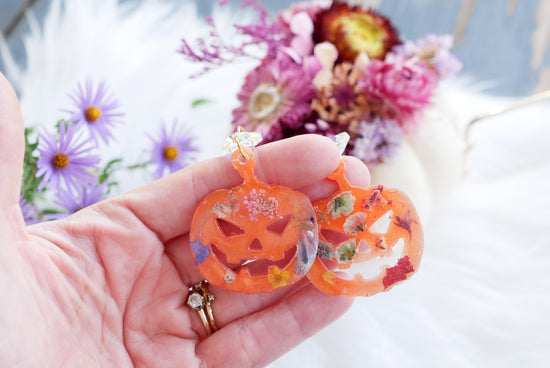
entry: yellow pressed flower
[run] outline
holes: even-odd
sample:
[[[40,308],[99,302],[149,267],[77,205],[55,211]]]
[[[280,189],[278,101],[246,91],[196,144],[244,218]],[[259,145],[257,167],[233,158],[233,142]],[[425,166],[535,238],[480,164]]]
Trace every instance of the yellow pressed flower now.
[[[332,271],[327,271],[322,275],[323,281],[324,279],[327,283],[332,284],[334,283],[334,279],[336,278],[336,274]]]
[[[289,280],[290,276],[290,272],[286,270],[281,271],[278,267],[274,267],[269,270],[268,277],[269,282],[271,283],[274,288],[279,288],[287,285],[287,281]]]

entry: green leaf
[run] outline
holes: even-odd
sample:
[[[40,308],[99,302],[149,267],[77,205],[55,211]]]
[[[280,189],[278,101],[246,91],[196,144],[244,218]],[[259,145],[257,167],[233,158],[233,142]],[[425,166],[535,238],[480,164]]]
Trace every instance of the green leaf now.
[[[60,119],[56,122],[55,127],[56,131],[59,132],[60,126],[63,124],[65,127],[65,129],[70,126],[72,125],[76,125],[79,121],[78,120],[72,121],[69,122],[64,119]]]
[[[100,184],[107,180],[116,168],[116,164],[120,163],[124,160],[121,158],[117,158],[108,162],[98,177],[98,183]],[[119,184],[114,182],[109,184],[109,188],[114,185]]]
[[[25,147],[23,172],[21,192],[28,203],[33,203],[35,198],[38,194],[38,187],[43,177],[37,178],[36,173],[38,170],[37,165],[38,157],[35,156],[34,153],[38,145],[38,139],[31,140],[30,136],[33,132],[33,128],[25,128]]]
[[[200,98],[193,101],[192,100],[191,107],[194,108],[195,108],[205,104],[212,103],[213,101],[209,99],[205,98]]]

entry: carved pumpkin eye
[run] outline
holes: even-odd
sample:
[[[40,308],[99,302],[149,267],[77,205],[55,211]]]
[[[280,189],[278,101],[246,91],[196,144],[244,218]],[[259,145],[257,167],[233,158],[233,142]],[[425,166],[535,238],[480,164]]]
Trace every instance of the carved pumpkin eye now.
[[[230,237],[244,234],[244,230],[241,228],[227,221],[220,218],[217,218],[216,222],[220,230],[226,237]]]
[[[292,215],[288,215],[275,222],[267,227],[266,228],[267,231],[280,235],[283,233],[291,219],[292,219]]]
[[[393,216],[393,211],[390,210],[385,213],[381,216],[370,226],[369,231],[373,233],[385,234],[388,230]]]
[[[321,229],[321,235],[330,243],[335,244],[339,244],[351,238],[348,234],[339,231],[328,229]]]

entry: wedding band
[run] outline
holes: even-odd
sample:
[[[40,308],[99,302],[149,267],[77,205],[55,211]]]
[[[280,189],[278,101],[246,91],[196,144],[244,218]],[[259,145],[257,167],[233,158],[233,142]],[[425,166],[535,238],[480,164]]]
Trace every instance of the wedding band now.
[[[202,281],[189,289],[190,293],[187,302],[187,304],[198,312],[202,322],[206,329],[209,335],[218,330],[218,328],[215,322],[211,305],[214,300],[214,296],[208,292],[207,285],[207,281]]]

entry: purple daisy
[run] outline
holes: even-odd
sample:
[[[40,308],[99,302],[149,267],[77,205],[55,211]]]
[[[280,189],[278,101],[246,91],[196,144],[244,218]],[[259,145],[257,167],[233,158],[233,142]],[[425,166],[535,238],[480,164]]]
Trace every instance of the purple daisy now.
[[[80,82],[77,89],[74,94],[69,96],[77,109],[69,110],[62,110],[71,114],[69,121],[79,121],[79,126],[84,125],[88,127],[91,137],[97,145],[99,138],[106,144],[113,138],[111,130],[115,124],[120,123],[120,119],[124,114],[117,111],[119,104],[112,94],[108,93],[104,82],[100,82],[96,91],[94,91],[93,83],[91,79],[87,79],[84,87]]]
[[[87,169],[97,169],[100,160],[99,156],[90,152],[94,147],[89,145],[88,139],[83,139],[82,135],[75,135],[76,125],[67,126],[61,124],[59,130],[59,140],[57,140],[51,135],[43,130],[39,135],[39,141],[37,149],[40,155],[37,162],[38,170],[35,177],[43,177],[38,187],[39,192],[43,190],[47,185],[55,187],[57,192],[60,193],[64,185],[66,189],[73,192],[78,189],[81,185],[85,185],[91,182],[96,178]]]
[[[241,105],[233,111],[233,123],[235,127],[241,126],[247,131],[261,132],[265,142],[282,139],[282,128],[296,128],[310,112],[310,104],[316,93],[310,78],[301,66],[291,61],[289,57],[281,56],[273,60],[265,61],[258,67],[247,75],[245,82],[238,96]]]
[[[151,153],[151,161],[156,163],[157,167],[154,173],[155,178],[160,178],[164,176],[166,171],[172,173],[186,166],[195,161],[195,154],[199,149],[191,144],[195,138],[191,133],[189,128],[184,125],[179,127],[175,119],[170,130],[163,121],[161,128],[160,135],[157,139],[151,137],[154,143]]]
[[[353,140],[354,145],[351,153],[369,165],[373,166],[384,162],[388,162],[392,158],[400,144],[403,137],[403,132],[400,126],[396,121],[390,120],[385,120],[377,116],[372,122],[361,122],[358,129],[359,137]]]
[[[26,201],[23,195],[21,195],[20,198],[19,203],[24,220],[26,225],[34,224],[35,223],[39,222],[39,218],[40,214],[38,208],[33,204]]]
[[[46,215],[47,220],[56,220],[61,219],[84,208],[92,205],[100,201],[105,198],[108,181],[105,181],[100,184],[88,184],[79,188],[75,194],[69,191],[62,191],[57,194],[57,199],[53,202],[63,208],[68,212],[56,214]]]

